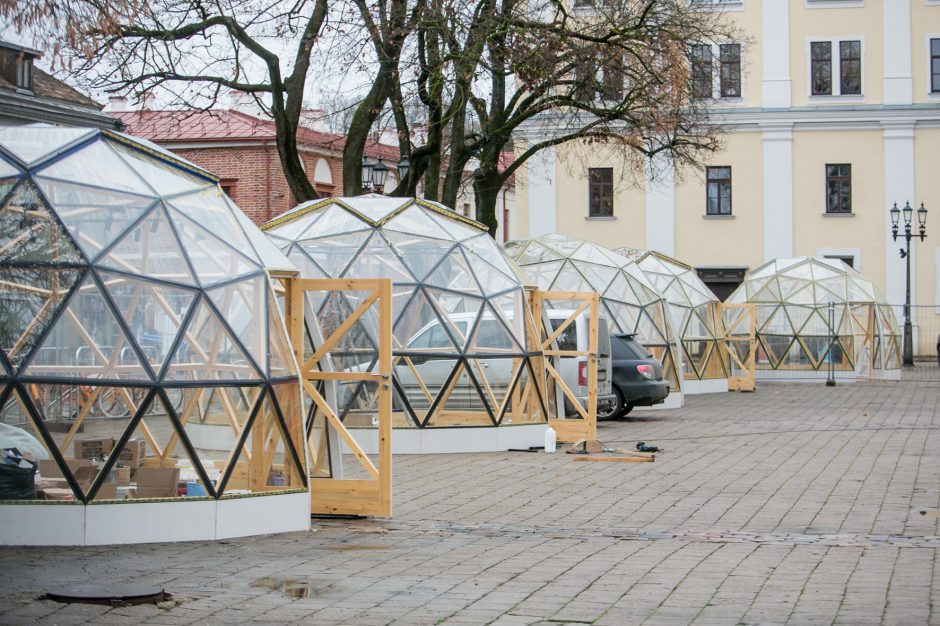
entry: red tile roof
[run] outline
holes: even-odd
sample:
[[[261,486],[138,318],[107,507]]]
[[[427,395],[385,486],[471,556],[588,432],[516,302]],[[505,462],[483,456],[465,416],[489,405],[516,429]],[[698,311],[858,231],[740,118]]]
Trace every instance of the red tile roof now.
[[[245,113],[233,110],[142,110],[140,111],[114,112],[110,114],[124,123],[129,134],[145,138],[158,144],[274,140],[277,135],[273,121],[260,119]],[[297,138],[300,145],[321,148],[341,153],[345,142],[343,135],[318,131],[300,126]],[[366,154],[373,157],[381,156],[386,159],[397,162],[399,158],[398,147],[369,143],[366,148]]]

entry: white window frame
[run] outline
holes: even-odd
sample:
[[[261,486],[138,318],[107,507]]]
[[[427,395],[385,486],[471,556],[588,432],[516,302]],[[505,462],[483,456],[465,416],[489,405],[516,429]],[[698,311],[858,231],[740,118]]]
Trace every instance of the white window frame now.
[[[862,272],[862,248],[816,248],[816,256],[825,258],[832,257],[853,257],[853,267],[857,271]]]
[[[746,76],[745,68],[747,64],[747,50],[744,40],[729,40],[716,42],[694,42],[690,45],[708,45],[711,51],[712,66],[711,70],[712,98],[702,98],[698,100],[707,100],[713,102],[719,102],[724,104],[740,106],[744,104],[747,91]],[[740,79],[741,95],[732,97],[721,97],[721,50],[720,45],[737,44],[740,48]]]
[[[744,0],[690,0],[692,5],[699,10],[708,11],[739,12],[744,10]]]
[[[822,102],[827,101],[850,102],[864,102],[866,94],[866,73],[867,59],[865,38],[861,36],[842,36],[838,37],[807,37],[805,48],[806,70],[807,74],[806,83],[807,96],[810,101]],[[856,41],[860,42],[861,74],[861,94],[841,95],[841,62],[839,42]],[[813,95],[812,90],[812,56],[811,49],[812,43],[830,42],[832,54],[831,64],[832,94],[828,95]]]
[[[864,0],[805,0],[806,9],[832,9],[855,8],[861,8],[865,6]]]

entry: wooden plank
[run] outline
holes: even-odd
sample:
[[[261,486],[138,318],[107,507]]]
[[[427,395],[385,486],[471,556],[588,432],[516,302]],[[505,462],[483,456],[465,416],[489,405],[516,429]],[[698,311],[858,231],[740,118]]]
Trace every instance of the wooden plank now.
[[[640,463],[653,462],[654,460],[650,458],[627,456],[611,456],[589,455],[573,455],[573,460],[583,462],[609,462],[632,463]]]
[[[315,367],[319,362],[335,345],[346,333],[372,306],[378,297],[378,293],[373,293],[365,299],[333,333],[326,339],[322,345],[318,347],[314,355],[313,355],[303,363],[303,370],[309,370]]]
[[[380,374],[368,372],[351,372],[347,371],[333,372],[314,370],[309,370],[304,373],[304,377],[310,380],[326,380],[349,381],[370,381],[379,382],[387,378]]]
[[[388,516],[392,513],[392,400],[391,380],[392,370],[392,299],[391,280],[385,278],[379,285],[379,297],[378,301],[379,315],[379,372],[385,379],[378,384],[379,430],[379,439],[378,443],[379,453],[379,494],[375,515]]]
[[[311,512],[317,514],[363,515],[363,516],[376,515],[383,516],[389,514],[382,511],[381,503],[382,497],[379,482],[374,480],[359,480],[318,478],[310,480]]]
[[[589,438],[587,435],[588,430],[585,419],[549,419],[549,424],[556,432],[556,438],[559,443],[570,443]]]

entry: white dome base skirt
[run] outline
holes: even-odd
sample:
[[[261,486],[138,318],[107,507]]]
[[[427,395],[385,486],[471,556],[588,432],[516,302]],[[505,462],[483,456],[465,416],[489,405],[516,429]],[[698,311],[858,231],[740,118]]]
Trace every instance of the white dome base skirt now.
[[[714,393],[723,393],[728,392],[728,380],[725,378],[720,378],[716,379],[685,379],[682,384],[683,388],[683,394],[692,395]]]
[[[824,381],[828,378],[828,370],[766,370],[756,369],[755,374],[756,381],[779,382],[801,382],[816,383]],[[862,382],[869,379],[868,374],[860,375],[854,371],[836,370],[833,377],[836,381],[847,383]],[[901,369],[890,369],[888,370],[874,370],[869,378],[875,380],[900,380],[901,374]]]
[[[474,452],[498,452],[510,449],[527,449],[533,446],[544,446],[546,423],[538,424],[510,425],[495,427],[396,428],[392,431],[392,453],[397,454],[467,453]],[[374,428],[352,428],[348,430],[365,454],[378,454],[378,431]],[[344,443],[343,454],[350,453]]]
[[[255,535],[310,530],[310,496],[308,491],[284,494],[242,497],[218,500],[174,500],[139,502],[88,504],[65,502],[37,504],[0,504],[0,519],[4,520],[0,535],[0,545],[57,545],[80,546],[216,540]]]

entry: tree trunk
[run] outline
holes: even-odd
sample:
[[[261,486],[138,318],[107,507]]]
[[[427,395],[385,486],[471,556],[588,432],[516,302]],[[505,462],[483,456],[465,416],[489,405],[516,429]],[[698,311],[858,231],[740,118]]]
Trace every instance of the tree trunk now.
[[[497,205],[503,182],[495,163],[485,163],[481,161],[480,168],[474,173],[473,182],[477,220],[487,226],[489,234],[495,239],[498,225],[497,212]]]

